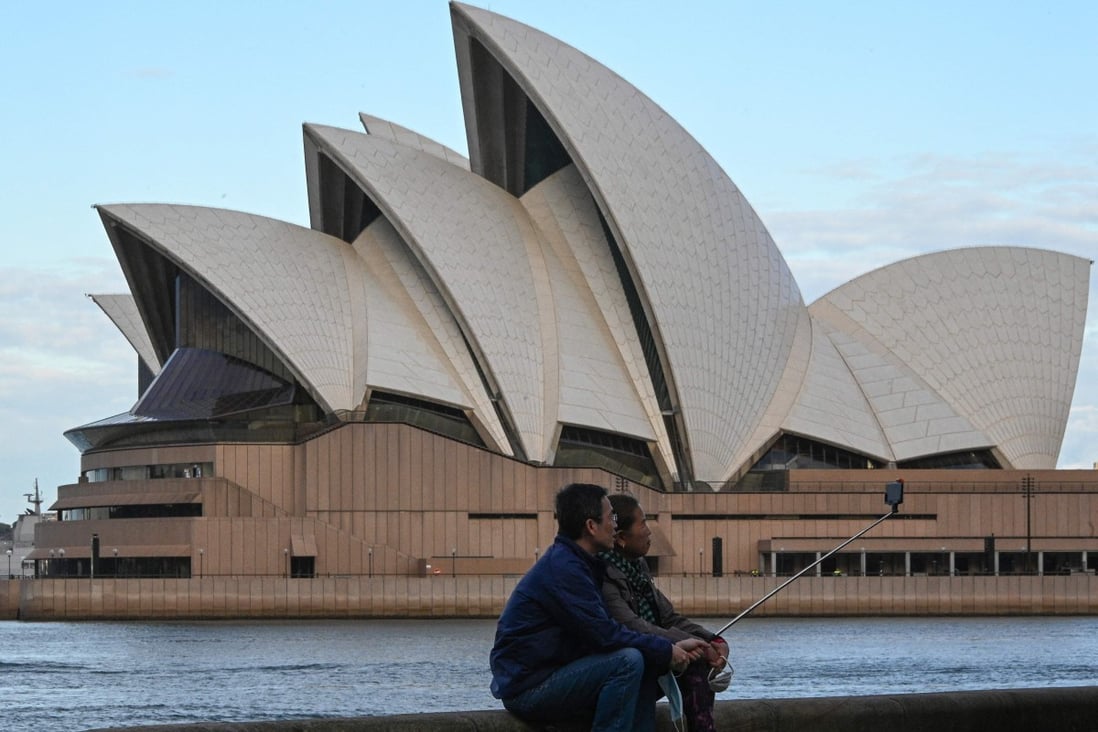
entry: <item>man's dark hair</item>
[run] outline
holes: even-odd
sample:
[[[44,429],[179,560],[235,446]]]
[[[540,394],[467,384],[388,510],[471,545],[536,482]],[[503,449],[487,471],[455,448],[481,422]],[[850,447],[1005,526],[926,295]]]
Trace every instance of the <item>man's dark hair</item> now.
[[[606,489],[596,484],[575,483],[564,486],[556,495],[555,508],[559,533],[573,540],[578,540],[583,534],[587,519],[602,520],[603,507],[602,500],[607,494]]]
[[[616,493],[608,496],[613,510],[617,517],[617,530],[621,532],[625,532],[629,530],[634,522],[637,510],[640,505],[638,499],[632,495],[625,493]]]

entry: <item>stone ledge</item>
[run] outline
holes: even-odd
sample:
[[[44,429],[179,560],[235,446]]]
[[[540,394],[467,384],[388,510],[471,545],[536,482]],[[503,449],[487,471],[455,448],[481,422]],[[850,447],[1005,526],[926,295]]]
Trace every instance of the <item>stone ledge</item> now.
[[[877,732],[887,729],[891,732],[986,732],[1029,732],[1033,730],[1055,730],[1059,732],[1088,732],[1098,728],[1095,716],[1098,705],[1098,686],[1024,689],[799,699],[719,701],[714,714],[718,729],[728,732]],[[353,718],[336,718],[265,722],[177,724],[94,730],[90,732],[307,732],[579,732],[584,726],[570,725],[532,726],[503,711],[474,711]],[[660,706],[657,732],[673,732],[664,704]]]

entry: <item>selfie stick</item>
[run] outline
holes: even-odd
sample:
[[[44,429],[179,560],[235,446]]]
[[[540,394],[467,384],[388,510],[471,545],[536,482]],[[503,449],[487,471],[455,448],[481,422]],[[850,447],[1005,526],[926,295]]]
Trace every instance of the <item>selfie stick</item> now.
[[[887,483],[885,501],[891,506],[891,510],[868,526],[801,570],[777,587],[745,609],[715,633],[719,637],[729,628],[779,592],[787,586],[860,537],[890,517],[898,512],[898,507],[903,501],[903,480]]]

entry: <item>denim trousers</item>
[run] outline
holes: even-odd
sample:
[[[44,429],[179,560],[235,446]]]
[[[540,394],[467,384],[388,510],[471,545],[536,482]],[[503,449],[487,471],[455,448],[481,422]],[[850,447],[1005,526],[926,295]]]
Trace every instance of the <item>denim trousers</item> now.
[[[558,669],[541,683],[503,702],[506,709],[519,717],[531,722],[554,722],[593,716],[591,732],[653,732],[655,725],[655,703],[661,692],[650,676],[645,674],[645,663],[641,652],[631,647],[607,653],[586,656]]]

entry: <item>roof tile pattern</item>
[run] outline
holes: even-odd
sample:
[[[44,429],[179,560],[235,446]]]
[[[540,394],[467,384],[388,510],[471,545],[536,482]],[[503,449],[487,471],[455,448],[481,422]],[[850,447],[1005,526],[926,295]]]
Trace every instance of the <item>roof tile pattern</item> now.
[[[633,267],[638,287],[650,307],[653,330],[662,343],[675,399],[685,421],[696,478],[719,481],[730,472],[776,392],[798,337],[809,338],[803,301],[789,269],[760,220],[733,183],[702,147],[658,106],[631,85],[584,54],[539,31],[498,15],[469,6],[452,4],[456,35],[471,33],[496,57],[547,119],[571,155]],[[465,82],[469,70],[458,75]]]
[[[336,128],[308,125],[307,132],[344,167],[388,218],[433,280],[476,350],[481,354],[481,365],[489,373],[512,416],[528,457],[542,461],[548,447],[544,427],[545,361],[537,290],[541,287],[532,271],[528,241],[537,236],[519,202],[491,183],[433,155],[378,137]]]
[[[132,295],[126,294],[99,294],[89,296],[103,311],[121,332],[134,349],[147,368],[153,373],[158,373],[162,366],[159,362],[136,303]]]
[[[568,166],[523,196],[522,202],[535,222],[544,243],[543,257],[551,286],[555,322],[549,325],[556,333],[558,363],[554,365],[558,385],[557,420],[565,424],[581,425],[642,438],[650,441],[655,439],[655,431],[637,393],[636,381],[627,368],[617,343],[599,305],[598,291],[616,291],[616,298],[603,298],[624,304],[620,280],[600,278],[592,284],[576,255],[583,256],[589,261],[599,257],[612,268],[606,243],[591,205],[582,206],[586,188],[567,185],[578,180],[574,167]],[[640,373],[639,384],[647,380]]]
[[[393,122],[360,112],[359,116],[364,128],[368,134],[384,137],[400,144],[432,154],[464,169],[469,170],[469,162],[467,158],[448,147]]]
[[[361,299],[365,284],[361,262],[347,244],[319,232],[280,221],[236,211],[162,204],[100,206],[101,213],[137,231],[149,244],[206,287],[256,331],[314,393],[314,397],[329,411],[355,409],[362,392],[355,385],[365,383],[365,363],[355,363],[355,333],[365,325],[353,310],[352,301]],[[130,282],[132,289],[146,284]]]
[[[1014,247],[987,247],[952,250],[913,258],[873,271],[834,290],[812,306],[811,313],[863,341],[878,344],[896,364],[904,365],[931,392],[916,400],[905,396],[906,419],[900,418],[895,426],[909,430],[910,454],[928,454],[964,443],[933,444],[933,435],[961,434],[964,422],[985,435],[984,442],[996,445],[1015,468],[1055,468],[1072,397],[1081,349],[1088,295],[1090,263],[1082,258],[1048,251]],[[914,427],[917,419],[926,420],[926,429]]]
[[[454,3],[451,9],[472,159],[391,122],[361,115],[369,134],[306,124],[305,155],[312,221],[338,215],[343,181],[325,177],[321,154],[333,161],[381,212],[351,244],[309,229],[244,213],[174,205],[116,205],[99,207],[105,223],[122,225],[213,293],[263,339],[327,411],[354,410],[374,388],[463,408],[490,448],[512,455],[512,443],[531,462],[551,461],[562,422],[648,440],[662,477],[675,477],[675,453],[665,419],[675,422],[695,478],[720,485],[741,475],[780,432],[796,433],[887,462],[960,451],[993,448],[1014,468],[1054,468],[1079,367],[1091,264],[1084,258],[1012,246],[957,250],[907,260],[858,277],[806,308],[790,271],[759,218],[725,173],[687,132],[638,90],[582,53],[536,30],[489,12]],[[481,176],[487,160],[516,136],[477,117],[476,92],[492,94],[491,82],[474,78],[471,40],[481,43],[540,111],[573,160],[518,198]],[[138,314],[137,307],[159,308],[147,282],[129,281],[134,296],[95,297],[151,367],[152,343],[171,343],[166,334],[145,332],[145,321],[168,327],[163,312]],[[673,405],[664,415],[634,317],[646,319]],[[615,245],[628,272],[624,283],[615,258]],[[636,291],[643,313],[633,313],[629,298]]]
[[[387,220],[381,217],[358,237],[353,246],[366,265],[369,279],[369,383],[371,387],[439,401],[469,409],[476,423],[483,426],[485,442],[493,449],[511,455],[510,447],[456,323],[436,289]]]

